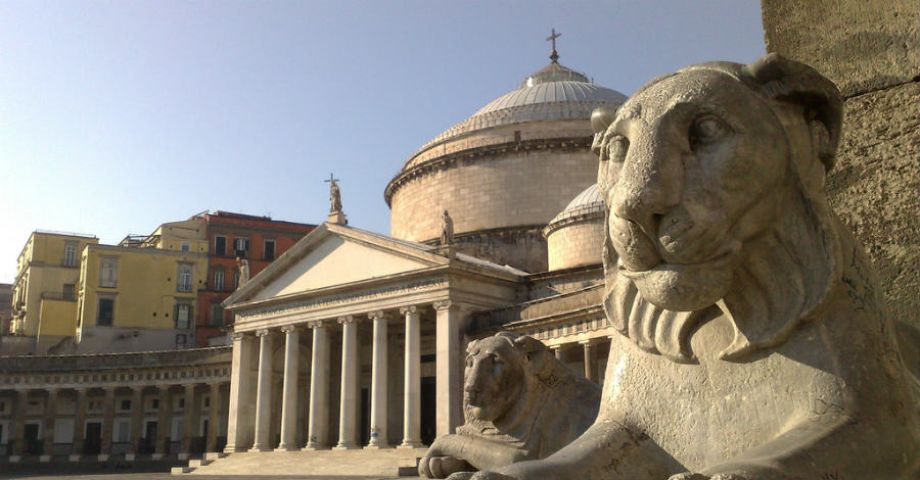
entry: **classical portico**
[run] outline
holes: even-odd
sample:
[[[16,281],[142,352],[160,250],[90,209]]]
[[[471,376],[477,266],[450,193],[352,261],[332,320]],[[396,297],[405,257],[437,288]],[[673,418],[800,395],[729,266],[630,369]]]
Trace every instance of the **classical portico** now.
[[[513,304],[520,271],[461,255],[441,255],[436,248],[339,225],[323,224],[232,296],[225,305],[234,311],[233,355],[227,452],[283,450],[416,448],[462,424],[462,383],[465,333],[473,313]]]

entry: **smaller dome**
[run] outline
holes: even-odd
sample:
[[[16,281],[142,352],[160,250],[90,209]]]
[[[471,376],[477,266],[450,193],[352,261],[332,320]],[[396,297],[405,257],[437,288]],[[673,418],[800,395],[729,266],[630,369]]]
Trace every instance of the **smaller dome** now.
[[[595,183],[583,191],[572,200],[567,207],[554,218],[542,232],[547,240],[548,266],[550,271],[600,264],[602,260],[604,236],[605,214],[605,205],[603,197]]]
[[[568,204],[566,208],[550,221],[547,228],[549,229],[556,224],[562,223],[568,220],[586,216],[595,216],[599,213],[602,219],[605,208],[604,199],[597,186],[597,184],[593,184],[579,194]]]

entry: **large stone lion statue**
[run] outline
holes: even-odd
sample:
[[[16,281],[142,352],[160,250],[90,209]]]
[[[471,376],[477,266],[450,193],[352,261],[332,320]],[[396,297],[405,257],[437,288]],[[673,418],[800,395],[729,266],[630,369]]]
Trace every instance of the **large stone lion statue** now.
[[[546,459],[513,464],[493,472],[457,473],[451,479],[583,480],[650,479],[662,480],[887,479],[914,478],[920,459],[918,420],[906,371],[869,260],[829,207],[824,190],[825,173],[832,168],[842,122],[842,102],[835,85],[808,66],[772,54],[750,65],[720,62],[695,65],[657,79],[644,86],[616,112],[594,112],[595,150],[600,156],[599,182],[608,206],[606,252],[607,287],[605,305],[608,320],[619,332],[611,346],[600,413],[595,423],[582,436]]]
[[[420,474],[428,478],[443,478],[454,472],[475,469],[492,469],[505,466],[514,462],[544,458],[571,442],[589,428],[597,416],[601,395],[600,386],[576,373],[560,362],[544,344],[530,337],[502,331],[494,336],[470,342],[467,348],[464,391],[465,424],[457,429],[457,433],[438,437],[420,462]]]

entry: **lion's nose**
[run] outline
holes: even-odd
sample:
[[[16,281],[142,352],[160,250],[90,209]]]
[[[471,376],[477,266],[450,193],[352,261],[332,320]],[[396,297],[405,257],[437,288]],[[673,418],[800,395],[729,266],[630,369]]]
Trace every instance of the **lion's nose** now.
[[[658,223],[661,217],[679,204],[682,195],[683,175],[679,155],[649,149],[641,154],[629,157],[624,164],[617,183],[613,191],[610,208],[616,216],[636,223],[652,238],[657,238]]]

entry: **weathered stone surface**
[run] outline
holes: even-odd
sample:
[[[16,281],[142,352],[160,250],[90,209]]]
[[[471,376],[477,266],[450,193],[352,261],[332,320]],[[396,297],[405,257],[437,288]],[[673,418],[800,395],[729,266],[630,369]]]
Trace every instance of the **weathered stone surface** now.
[[[846,97],[903,83],[920,76],[920,3],[915,0],[813,0],[803,1],[781,0],[762,0],[763,21],[767,51],[779,53],[811,65],[835,82]]]
[[[879,275],[889,308],[894,318],[920,328],[920,210],[920,102],[920,83],[909,83],[888,89],[850,98],[845,102],[844,131],[835,166],[828,179],[828,191],[831,205],[867,248]]]
[[[544,458],[566,445],[583,433],[595,421],[600,401],[600,386],[580,376],[561,363],[545,345],[533,338],[507,332],[497,334],[468,344],[464,385],[464,408],[465,424],[457,429],[457,433],[437,438],[419,464],[419,473],[428,478],[443,478],[455,472],[471,469],[492,469],[505,466],[518,461]]]
[[[749,65],[718,62],[692,66],[646,85],[597,130],[595,146],[601,161],[598,185],[605,194],[609,212],[604,264],[607,271],[604,307],[609,321],[619,332],[611,345],[600,412],[596,421],[582,436],[546,459],[516,463],[493,472],[456,473],[450,479],[695,479],[916,478],[920,437],[913,382],[901,359],[890,318],[868,258],[831,208],[825,193],[825,174],[833,167],[842,125],[842,100],[835,86],[810,67],[774,54]]]

